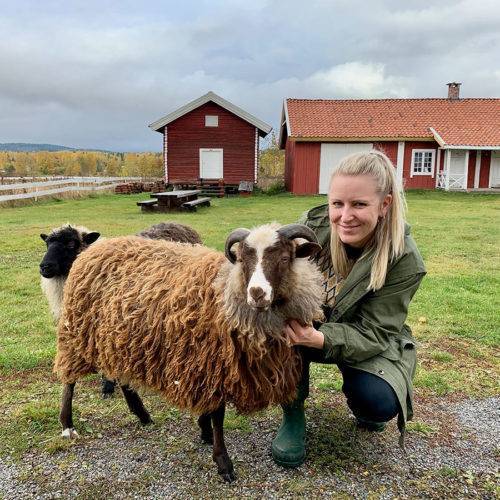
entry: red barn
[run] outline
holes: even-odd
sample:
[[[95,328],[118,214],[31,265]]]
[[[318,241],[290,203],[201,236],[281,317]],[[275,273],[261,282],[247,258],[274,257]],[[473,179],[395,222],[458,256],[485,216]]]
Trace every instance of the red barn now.
[[[285,149],[285,183],[288,190],[297,194],[327,193],[329,177],[341,158],[351,153],[376,149],[385,152],[397,168],[397,175],[406,189],[414,188],[456,190],[500,187],[500,99],[460,99],[459,94],[459,84],[451,82],[447,99],[314,100],[300,99],[285,99],[283,108],[279,140],[281,149]]]
[[[208,93],[163,117],[148,126],[152,129],[164,135],[163,146],[165,178],[165,183],[197,183],[201,180],[223,180],[226,185],[237,185],[242,181],[249,181],[253,183],[257,181],[259,145],[259,138],[264,137],[271,131],[272,127],[245,111],[212,92]]]

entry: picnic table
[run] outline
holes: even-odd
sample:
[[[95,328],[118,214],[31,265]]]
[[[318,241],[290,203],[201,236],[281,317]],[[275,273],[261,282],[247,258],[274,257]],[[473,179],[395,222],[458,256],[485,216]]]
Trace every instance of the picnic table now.
[[[198,198],[198,196],[201,192],[201,190],[174,190],[172,191],[153,193],[149,196],[153,199],[137,202],[137,206],[141,206],[142,211],[156,211],[167,212],[179,210],[196,210],[197,206],[210,205],[210,198]]]

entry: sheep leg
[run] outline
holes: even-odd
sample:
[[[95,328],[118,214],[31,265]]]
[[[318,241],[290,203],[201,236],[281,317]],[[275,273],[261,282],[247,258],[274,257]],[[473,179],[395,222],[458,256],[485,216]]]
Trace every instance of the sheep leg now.
[[[223,430],[223,426],[225,411],[225,404],[222,404],[218,409],[211,413],[211,417],[213,426],[213,435],[214,439],[213,450],[213,459],[218,467],[218,472],[226,482],[232,482],[235,478],[232,461],[228,455],[224,440]]]
[[[73,427],[72,412],[72,402],[74,391],[75,383],[66,383],[63,388],[62,403],[60,414],[60,423],[62,424],[63,430],[61,435],[65,438],[69,438],[69,439],[78,437],[78,434]]]
[[[121,388],[130,411],[138,417],[142,425],[147,425],[153,423],[153,421],[150,416],[148,412],[145,408],[140,397],[137,392],[126,385],[121,385]]]
[[[106,379],[102,374],[101,379],[101,389],[102,397],[105,399],[110,398],[113,396],[115,388],[115,381],[110,380]]]
[[[209,444],[213,444],[213,433],[211,421],[211,417],[210,413],[206,413],[201,415],[198,419],[198,424],[201,430],[201,438],[204,443]]]

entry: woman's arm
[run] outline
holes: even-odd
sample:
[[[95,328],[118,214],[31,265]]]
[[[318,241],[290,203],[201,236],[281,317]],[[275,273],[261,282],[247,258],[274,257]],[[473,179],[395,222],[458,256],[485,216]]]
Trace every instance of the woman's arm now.
[[[311,327],[303,327],[296,321],[289,322],[286,332],[294,344],[324,349],[326,357],[329,361],[335,362],[344,361],[348,363],[359,362],[386,351],[390,345],[390,338],[400,333],[407,316],[408,306],[424,275],[422,272],[386,283],[381,289],[366,295],[356,306],[355,314],[350,322],[334,323],[323,323],[318,331]],[[321,334],[324,339],[321,344]]]

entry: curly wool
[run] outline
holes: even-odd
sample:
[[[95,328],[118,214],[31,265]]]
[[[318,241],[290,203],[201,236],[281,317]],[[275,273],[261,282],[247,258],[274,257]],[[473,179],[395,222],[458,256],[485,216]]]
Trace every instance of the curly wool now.
[[[152,239],[161,239],[169,241],[175,241],[196,244],[201,244],[202,242],[200,235],[192,228],[186,225],[175,222],[161,222],[150,227],[138,233],[137,236]]]
[[[313,264],[296,260],[301,277],[303,271],[311,272],[310,288],[297,286],[302,297],[292,300],[277,312],[258,313],[245,306],[244,296],[236,267],[227,262],[223,254],[205,247],[130,237],[123,237],[95,244],[79,257],[70,273],[66,288],[63,316],[59,324],[57,353],[54,370],[64,383],[72,383],[85,374],[101,371],[109,378],[134,385],[156,389],[173,405],[199,414],[213,411],[224,402],[233,403],[241,413],[250,413],[272,404],[289,401],[294,398],[300,371],[300,356],[281,334],[285,317],[296,317],[307,323],[321,316],[321,277]]]

